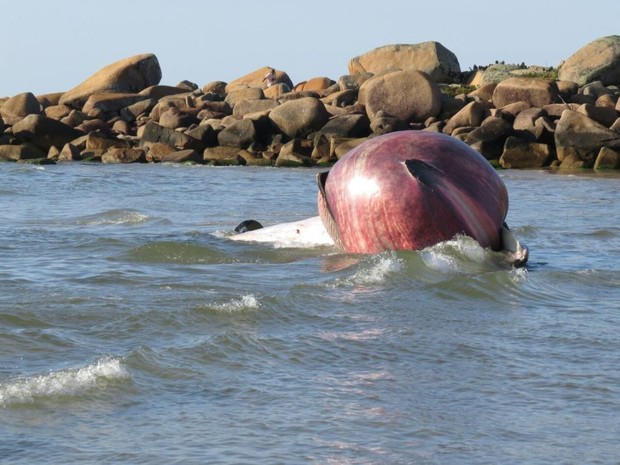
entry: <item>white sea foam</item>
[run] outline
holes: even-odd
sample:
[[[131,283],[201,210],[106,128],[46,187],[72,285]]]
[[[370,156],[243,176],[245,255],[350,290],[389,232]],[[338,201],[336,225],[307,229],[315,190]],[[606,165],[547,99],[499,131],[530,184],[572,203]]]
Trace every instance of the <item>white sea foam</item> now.
[[[0,407],[16,404],[31,403],[43,398],[68,397],[80,395],[86,391],[102,386],[105,381],[125,379],[130,377],[129,373],[118,358],[106,357],[84,367],[57,371],[37,376],[18,378],[0,385]]]
[[[238,299],[231,299],[230,301],[214,306],[218,311],[229,312],[234,312],[251,309],[256,309],[260,308],[260,303],[253,294],[245,295]]]
[[[441,242],[425,249],[421,251],[421,258],[430,269],[445,272],[455,272],[460,270],[463,261],[478,263],[484,262],[488,258],[488,253],[478,242],[471,238],[466,236],[458,236],[451,240]]]
[[[384,282],[388,275],[392,273],[396,273],[402,270],[404,266],[403,262],[393,252],[389,252],[374,256],[368,261],[363,263],[361,267],[349,280],[357,284],[375,284]]]

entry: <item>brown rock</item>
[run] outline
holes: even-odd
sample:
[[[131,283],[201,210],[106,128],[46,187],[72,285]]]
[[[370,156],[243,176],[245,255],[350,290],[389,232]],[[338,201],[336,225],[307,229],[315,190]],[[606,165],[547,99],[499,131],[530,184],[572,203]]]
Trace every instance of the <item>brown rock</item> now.
[[[232,114],[237,117],[243,117],[248,114],[272,110],[280,104],[276,100],[268,99],[247,99],[239,102],[234,106]]]
[[[203,160],[201,155],[195,150],[189,149],[190,150],[175,151],[171,153],[163,155],[160,160],[163,163],[202,163]]]
[[[205,94],[213,93],[216,94],[224,95],[226,92],[226,87],[227,83],[223,81],[214,81],[204,85],[202,89]]]
[[[55,93],[50,93],[38,95],[36,97],[39,102],[44,109],[50,106],[55,106],[59,104],[60,99],[65,92],[53,92]]]
[[[146,163],[146,151],[141,148],[116,148],[116,147],[108,150],[103,153],[101,160],[104,163]]]
[[[603,125],[609,128],[615,121],[618,117],[618,112],[613,108],[596,106],[591,104],[584,104],[579,107],[578,112],[583,114]]]
[[[329,119],[329,114],[326,110],[324,105],[318,98],[307,97],[296,100],[291,100],[283,103],[272,110],[269,115],[269,118],[278,130],[284,134],[292,138],[299,137],[304,137],[311,133],[320,129],[326,124]]]
[[[493,93],[493,103],[496,108],[501,108],[511,103],[522,101],[529,103],[532,107],[541,107],[559,101],[559,93],[557,85],[554,81],[540,79],[520,78],[509,78],[499,83]]]
[[[301,139],[296,138],[283,145],[275,162],[275,166],[312,166],[314,162],[311,157],[312,151],[312,147],[305,147]]]
[[[290,92],[290,88],[287,84],[279,83],[266,88],[263,90],[265,98],[274,99],[281,97],[285,95]]]
[[[539,140],[542,134],[543,128],[540,124],[536,126],[536,121],[542,116],[547,116],[543,108],[533,107],[519,113],[512,124],[516,134],[521,138],[531,142]]]
[[[562,80],[572,81],[581,86],[594,81],[600,80],[604,85],[620,83],[620,36],[616,35],[603,37],[591,42],[577,51],[563,63],[559,70],[559,78]]]
[[[70,143],[66,143],[58,155],[58,161],[76,161],[82,159],[81,153],[79,148],[74,145]],[[49,159],[49,154],[48,157]]]
[[[19,140],[25,142],[31,142],[46,153],[52,145],[62,147],[66,143],[84,134],[83,132],[73,128],[61,122],[42,115],[30,114],[12,126],[13,135]]]
[[[17,145],[0,145],[0,159],[13,161],[38,159],[46,157],[45,152],[35,145],[28,143]]]
[[[180,149],[194,149],[198,151],[202,151],[203,147],[202,142],[179,131],[164,127],[154,122],[151,121],[141,128],[141,133],[140,146],[148,146],[154,143],[161,142]]]
[[[111,148],[116,147],[127,147],[127,143],[124,142],[117,139],[109,138],[105,135],[101,133],[97,132],[92,132],[87,134],[85,140],[84,149],[89,151],[94,150],[101,150],[105,151]]]
[[[370,134],[370,122],[368,118],[365,114],[353,114],[349,115],[344,115],[332,118],[319,130],[317,134],[344,138],[354,138],[365,137]]]
[[[576,111],[565,110],[556,127],[555,134],[555,142],[558,160],[562,162],[569,156],[582,161],[585,167],[592,167],[601,147],[607,147],[616,149],[620,147],[620,134],[611,130],[583,114]]]
[[[209,147],[204,150],[203,155],[203,160],[208,163],[219,165],[244,165],[246,162],[244,158],[240,156],[240,149],[235,147],[223,146],[218,146],[214,147]]]
[[[177,151],[174,147],[164,143],[152,143],[148,148],[146,156],[148,162],[161,162],[163,157],[167,155],[171,154]]]
[[[457,58],[453,53],[438,42],[425,42],[417,44],[398,44],[382,46],[350,60],[348,66],[349,74],[368,73],[379,74],[389,70],[422,71],[428,75],[436,82],[451,82],[460,71],[460,66]]]
[[[226,93],[243,88],[251,87],[260,88],[266,88],[267,84],[265,78],[270,69],[269,67],[265,66],[254,71],[244,76],[238,78],[230,82],[226,86]],[[288,75],[284,72],[280,70],[275,70],[276,83],[282,83],[287,85],[289,89],[293,89],[293,84]]]
[[[223,129],[217,136],[219,145],[243,148],[247,148],[252,144],[258,140],[258,133],[254,121],[248,118],[245,118],[237,121],[231,125]]]
[[[503,118],[491,116],[484,120],[480,127],[476,128],[467,134],[465,141],[487,159],[496,159],[500,157],[503,151],[504,144],[508,136],[513,134],[512,125]]]
[[[582,105],[574,103],[557,103],[555,104],[546,105],[542,108],[547,114],[549,116],[553,118],[560,118],[562,114],[565,110],[571,110],[576,111]]]
[[[80,111],[76,110],[72,110],[67,116],[63,117],[60,121],[62,123],[75,128],[81,124],[87,119],[87,115]]]
[[[481,125],[482,123],[490,114],[488,106],[480,102],[474,101],[468,104],[452,117],[447,122],[443,130],[444,134],[452,134],[456,128],[467,126],[471,126],[476,127]]]
[[[343,107],[353,105],[357,99],[358,92],[351,89],[339,91],[330,94],[327,96],[320,99],[325,105],[329,105],[339,107]]]
[[[594,165],[594,169],[620,169],[620,149],[612,149],[608,147],[602,147],[599,152]]]
[[[92,119],[88,119],[79,124],[75,129],[79,130],[87,134],[92,132],[97,131],[101,132],[105,134],[111,134],[111,128],[108,122],[102,120],[97,118]]]
[[[164,127],[172,129],[187,128],[194,124],[198,124],[199,121],[196,115],[197,111],[192,112],[188,108],[183,109],[175,107],[171,107],[161,114],[159,118],[159,124]]]
[[[4,120],[10,124],[12,124],[29,115],[34,114],[41,114],[42,110],[42,106],[34,95],[28,91],[11,97],[0,106],[0,115]]]
[[[510,115],[514,119],[523,111],[532,108],[531,104],[527,102],[519,101],[520,102],[515,102],[502,107],[500,111],[502,115]]]
[[[112,132],[117,133],[115,134],[130,135],[133,131],[130,123],[124,120],[118,120],[113,123],[112,128]]]
[[[225,98],[225,102],[231,107],[234,107],[238,103],[245,100],[255,100],[262,99],[265,97],[262,89],[257,87],[246,87],[244,88],[239,88],[235,90],[228,92]]]
[[[297,91],[306,90],[315,91],[319,91],[327,89],[336,82],[327,77],[316,77],[298,84],[297,84],[293,90]]]
[[[69,115],[73,110],[69,107],[65,105],[53,105],[45,108],[44,112],[45,116],[49,117],[53,119],[60,120],[65,117]]]
[[[529,141],[512,136],[506,139],[503,152],[499,160],[499,164],[504,168],[514,168],[518,169],[533,168],[538,168],[547,165],[550,159],[550,150],[548,145]]]
[[[384,75],[375,77],[365,82],[359,90],[359,102],[365,106],[368,115],[371,120],[375,118],[378,112],[382,111],[388,115],[409,122],[422,122],[432,116],[438,116],[441,110],[441,94],[436,83],[430,79],[428,75],[419,71],[398,71]]]
[[[126,58],[106,66],[98,71],[80,84],[63,95],[58,103],[65,104],[73,108],[80,109],[91,95],[105,93],[137,93],[151,86],[158,84],[162,76],[160,66],[156,56],[152,54],[144,54]]]
[[[105,115],[118,114],[121,109],[142,101],[147,100],[147,97],[133,93],[102,93],[91,95],[87,100],[82,109],[83,112],[87,114],[94,109],[101,110]]]
[[[610,94],[605,94],[598,97],[595,103],[596,107],[603,107],[615,109],[619,98],[618,95]]]
[[[556,82],[560,95],[564,101],[567,101],[578,92],[580,86],[576,83],[571,81],[564,81],[560,80]]]
[[[473,98],[477,97],[481,100],[485,102],[492,102],[493,94],[498,83],[487,83],[489,84],[484,84],[468,94],[468,97]]]

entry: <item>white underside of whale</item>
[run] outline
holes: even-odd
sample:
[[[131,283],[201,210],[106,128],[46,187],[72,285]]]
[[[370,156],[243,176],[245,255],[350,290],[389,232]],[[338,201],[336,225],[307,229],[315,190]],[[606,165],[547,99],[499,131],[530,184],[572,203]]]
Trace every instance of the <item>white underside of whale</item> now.
[[[267,243],[277,247],[308,247],[333,246],[334,242],[325,228],[320,217],[317,216],[293,222],[282,223],[243,233],[231,236],[230,240]]]
[[[316,216],[298,221],[278,224],[230,236],[229,239],[236,241],[267,243],[275,247],[294,247],[303,248],[327,246],[335,246],[334,242],[326,230],[320,217]],[[527,262],[529,253],[527,248],[520,243],[505,224],[502,228],[502,242],[507,261],[517,266],[522,266]]]

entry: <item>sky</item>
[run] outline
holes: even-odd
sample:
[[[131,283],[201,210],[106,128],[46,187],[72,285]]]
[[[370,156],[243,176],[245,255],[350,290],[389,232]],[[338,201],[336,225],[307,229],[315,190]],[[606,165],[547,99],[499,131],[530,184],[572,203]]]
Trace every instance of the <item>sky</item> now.
[[[118,60],[142,53],[155,53],[162,69],[161,84],[174,85],[186,79],[201,86],[213,81],[229,82],[266,65],[287,72],[294,84],[321,75],[335,80],[348,73],[347,66],[350,59],[383,45],[437,41],[456,54],[463,72],[476,65],[486,65],[497,61],[554,67],[588,43],[603,36],[620,34],[620,0],[521,0],[517,1],[489,0],[460,1],[448,0],[287,0],[59,0],[0,0],[0,97],[27,92],[38,94],[67,91],[103,67]]]

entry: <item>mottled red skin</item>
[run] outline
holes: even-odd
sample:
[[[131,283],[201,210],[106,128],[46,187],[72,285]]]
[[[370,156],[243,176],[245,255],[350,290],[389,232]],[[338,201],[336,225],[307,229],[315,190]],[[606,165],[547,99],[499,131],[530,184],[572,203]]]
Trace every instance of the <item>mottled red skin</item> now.
[[[356,147],[339,160],[330,171],[324,185],[324,195],[319,191],[319,213],[332,238],[347,253],[375,253],[387,250],[418,250],[452,238],[461,233],[476,239],[482,246],[498,250],[502,247],[500,230],[508,210],[508,195],[505,185],[493,167],[481,155],[464,143],[447,135],[422,131],[402,131],[376,137]]]

